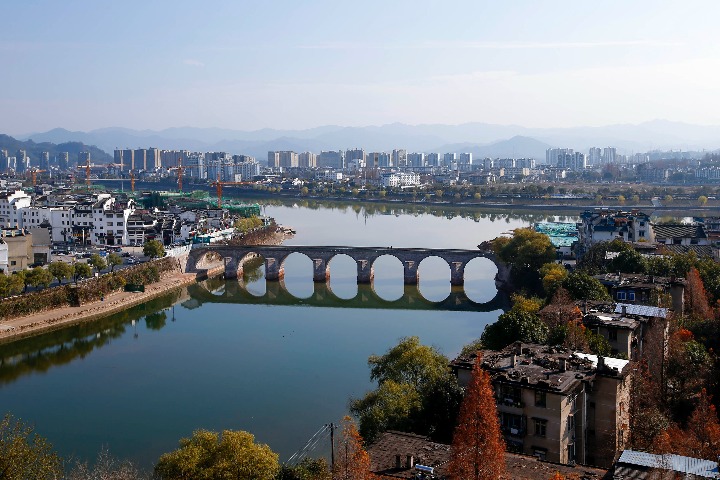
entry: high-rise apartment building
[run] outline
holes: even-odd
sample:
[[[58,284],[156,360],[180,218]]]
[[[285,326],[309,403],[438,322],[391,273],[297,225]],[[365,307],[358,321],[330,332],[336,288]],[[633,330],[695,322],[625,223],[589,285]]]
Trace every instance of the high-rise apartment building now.
[[[91,163],[91,153],[88,151],[82,151],[78,153],[78,165],[80,166],[84,166]]]
[[[5,149],[0,149],[0,171],[6,171],[10,168],[8,162],[9,158],[8,151]]]
[[[424,167],[426,159],[424,153],[415,152],[407,154],[407,167]]]
[[[443,162],[444,166],[451,167],[457,162],[457,154],[455,153],[445,153],[443,156]]]
[[[394,149],[392,153],[392,162],[393,166],[400,167],[405,167],[407,164],[407,151],[404,149]]]
[[[40,157],[39,168],[45,170],[49,170],[50,166],[50,156],[49,152],[45,151],[42,151]]]
[[[617,154],[616,149],[615,147],[605,147],[603,150],[603,159],[602,157],[603,164],[612,164],[616,163],[616,158]]]
[[[134,150],[130,149],[124,149],[122,152],[123,167],[123,171],[136,170],[140,168],[135,166],[134,157]]]
[[[268,151],[268,157],[267,161],[268,167],[275,168],[279,167],[280,165],[280,156],[279,152],[272,151]]]
[[[147,150],[143,148],[139,148],[134,150],[134,168],[140,170],[147,170],[147,164],[146,166],[147,156]]]
[[[601,165],[602,161],[602,149],[595,147],[590,147],[588,155],[588,164],[592,166],[597,166]]]
[[[355,164],[357,167],[362,168],[366,165],[366,154],[364,149],[356,149],[358,148],[350,150],[349,148],[346,152],[345,157],[345,165]]]
[[[304,152],[299,154],[298,155],[298,165],[301,167],[306,167],[311,168],[317,166],[317,155],[311,152]]]
[[[67,170],[69,167],[69,152],[60,152],[58,155],[58,166],[60,170]]]
[[[189,153],[187,150],[160,150],[160,166],[163,168],[173,168],[177,166],[182,163],[184,164],[184,159],[188,157]]]
[[[458,164],[469,165],[473,163],[472,153],[467,152],[465,153],[460,153],[458,157]]]
[[[29,158],[27,155],[25,150],[18,150],[16,153],[16,158],[15,163],[16,161],[15,170],[19,173],[23,173],[29,169]]]
[[[321,152],[317,159],[317,166],[323,168],[345,169],[345,159],[343,151],[337,150],[339,151],[321,151]]]
[[[161,167],[161,163],[160,150],[154,147],[147,148],[146,159],[146,169],[154,171],[156,169]]]
[[[426,165],[436,167],[441,166],[441,158],[439,153],[429,153],[426,157]]]

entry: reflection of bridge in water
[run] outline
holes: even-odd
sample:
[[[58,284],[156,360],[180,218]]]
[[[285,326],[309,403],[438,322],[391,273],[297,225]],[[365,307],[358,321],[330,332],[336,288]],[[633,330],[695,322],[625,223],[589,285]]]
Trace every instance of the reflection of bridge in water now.
[[[353,298],[347,299],[341,298],[334,294],[328,282],[313,282],[314,292],[307,298],[298,298],[288,291],[283,280],[277,281],[266,281],[266,292],[261,296],[250,293],[242,281],[226,281],[219,279],[211,279],[188,287],[188,292],[194,301],[201,305],[205,303],[227,303],[296,306],[307,306],[343,308],[392,309],[466,311],[488,312],[509,308],[508,296],[503,292],[497,290],[493,299],[484,303],[478,303],[468,298],[463,287],[453,286],[448,297],[436,303],[423,297],[417,285],[405,285],[403,295],[395,300],[385,300],[375,292],[372,284],[357,284],[358,292]],[[219,292],[214,294],[212,290]]]

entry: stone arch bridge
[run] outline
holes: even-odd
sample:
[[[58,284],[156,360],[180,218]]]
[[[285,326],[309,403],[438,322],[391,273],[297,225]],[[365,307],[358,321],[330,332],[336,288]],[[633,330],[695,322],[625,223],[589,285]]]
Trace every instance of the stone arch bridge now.
[[[371,247],[335,246],[308,246],[292,245],[272,246],[260,245],[248,246],[210,245],[192,249],[187,256],[185,269],[187,273],[203,274],[211,257],[218,256],[224,260],[224,270],[225,278],[235,278],[242,275],[243,263],[252,258],[262,257],[264,261],[266,281],[280,280],[284,275],[284,261],[292,253],[301,253],[311,259],[313,266],[313,282],[326,282],[330,274],[329,263],[336,255],[347,255],[355,261],[357,266],[357,284],[370,284],[374,278],[373,264],[379,257],[387,255],[397,258],[402,264],[404,269],[404,284],[417,286],[419,278],[418,268],[422,260],[431,257],[438,257],[446,261],[450,268],[450,284],[456,286],[464,285],[464,274],[466,265],[475,258],[487,258],[497,266],[496,285],[504,283],[509,279],[509,268],[498,260],[492,251],[479,250]]]

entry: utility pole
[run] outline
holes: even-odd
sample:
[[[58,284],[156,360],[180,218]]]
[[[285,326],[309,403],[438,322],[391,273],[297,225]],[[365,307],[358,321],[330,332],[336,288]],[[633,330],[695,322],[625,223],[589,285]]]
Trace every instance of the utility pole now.
[[[333,423],[331,423],[330,425],[330,429],[331,451],[331,472],[334,472],[335,459],[334,438],[334,433],[335,427]]]

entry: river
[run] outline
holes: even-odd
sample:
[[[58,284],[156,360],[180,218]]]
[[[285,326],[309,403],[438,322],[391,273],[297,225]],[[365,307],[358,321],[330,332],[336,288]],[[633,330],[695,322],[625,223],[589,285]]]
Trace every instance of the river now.
[[[240,429],[252,432],[260,442],[266,443],[285,460],[298,449],[325,423],[338,422],[347,411],[348,398],[360,396],[372,387],[366,362],[369,355],[383,353],[402,337],[414,335],[452,358],[464,345],[480,335],[487,324],[496,320],[500,311],[453,311],[430,305],[420,309],[346,308],[327,306],[252,304],[230,294],[238,290],[238,283],[213,280],[178,291],[100,321],[0,346],[0,412],[9,412],[35,426],[37,432],[50,440],[61,455],[92,460],[102,446],[149,469],[161,453],[175,449],[179,439],[197,429]],[[286,244],[418,247],[475,249],[480,242],[546,217],[538,213],[516,216],[472,210],[406,208],[387,206],[365,208],[339,204],[265,205],[263,213],[298,231]],[[436,257],[421,262],[419,292],[424,299],[438,303],[450,295],[449,266]],[[495,297],[495,265],[484,259],[475,259],[467,266],[465,293],[473,302],[484,303]],[[381,257],[376,264],[373,290],[381,299],[394,300],[405,295],[402,265],[393,258]],[[311,261],[296,253],[286,260],[284,287],[299,300],[311,296],[314,290]],[[329,290],[342,300],[357,296],[356,266],[348,256],[331,260]],[[268,285],[258,270],[247,278],[247,292],[263,296]]]

